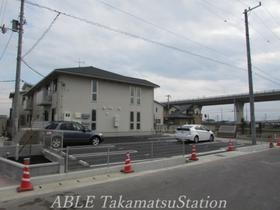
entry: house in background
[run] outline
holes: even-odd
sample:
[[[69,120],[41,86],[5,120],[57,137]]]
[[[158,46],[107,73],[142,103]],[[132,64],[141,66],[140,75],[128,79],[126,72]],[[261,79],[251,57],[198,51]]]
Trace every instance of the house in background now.
[[[168,106],[165,102],[164,107],[164,120],[166,125],[174,125],[193,124],[201,124],[202,122],[202,115],[200,110],[202,110],[200,108],[194,105],[170,105],[169,109],[168,111]]]
[[[19,97],[20,106],[18,111],[19,113],[19,126],[22,127],[26,127],[30,126],[31,122],[31,117],[30,113],[28,109],[25,109],[26,105],[27,101],[28,103],[28,98],[26,95],[27,92],[31,89],[33,85],[30,84],[25,82],[22,87],[20,92]],[[11,94],[10,92],[9,98],[12,99],[12,106],[14,103],[14,92],[12,92]],[[13,107],[12,109],[11,107],[10,111],[9,122],[11,122],[12,112]]]
[[[155,125],[162,125],[164,124],[163,120],[164,106],[160,103],[158,101],[154,101],[154,121]]]
[[[69,68],[57,69],[53,71],[30,89],[24,96],[28,99],[24,105],[24,110],[29,112],[33,125],[38,124],[42,126],[50,121],[56,121],[60,120],[69,121],[76,121],[91,129],[104,133],[105,136],[118,136],[141,135],[154,134],[154,89],[160,86],[146,80],[129,77],[124,76],[93,67],[80,67],[78,68]]]
[[[7,134],[7,126],[8,116],[4,115],[0,115],[0,137],[2,136],[6,136]]]

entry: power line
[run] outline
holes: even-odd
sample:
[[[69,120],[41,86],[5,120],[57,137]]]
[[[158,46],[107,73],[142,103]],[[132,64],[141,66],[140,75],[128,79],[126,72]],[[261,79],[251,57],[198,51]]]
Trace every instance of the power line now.
[[[214,51],[219,54],[225,57],[226,57],[224,54],[213,48],[211,48],[200,43],[196,41],[190,39],[186,37],[169,30],[155,24],[142,18],[131,13],[121,9],[106,2],[102,0],[95,0],[105,5],[122,13],[139,20],[140,21],[153,26],[161,30],[174,35],[180,38],[182,38],[188,41],[194,42],[194,43],[199,45],[210,50]],[[232,26],[236,28],[237,26],[237,24],[228,22],[229,21],[225,19],[224,23],[225,22],[230,23]],[[202,1],[205,3],[206,3],[211,6],[212,5],[213,7],[213,4],[207,1]],[[274,83],[279,85],[280,83],[273,81],[272,80],[268,78],[268,79]],[[253,66],[257,69],[261,71],[261,69],[255,66]],[[224,19],[222,16],[216,15],[220,18]],[[257,75],[261,77],[263,76],[261,75]],[[216,10],[220,10],[222,9],[218,9]]]
[[[0,17],[2,14],[2,13],[4,2],[6,0],[2,0],[1,2],[0,13]]]
[[[44,77],[46,76],[40,73],[40,72],[36,70],[28,64],[25,60],[21,59],[24,64],[33,72],[42,77]]]
[[[137,39],[139,39],[150,43],[177,51],[182,53],[187,54],[207,60],[213,62],[217,63],[233,68],[247,71],[246,69],[241,67],[230,64],[225,62],[192,52],[187,50],[176,47],[171,45],[156,41],[137,35],[117,29],[98,23],[87,19],[83,18],[54,9],[35,3],[28,1],[26,3],[33,6],[48,10],[56,13],[59,14],[81,21],[100,28],[124,35],[130,37]],[[266,77],[257,73],[255,74],[259,76],[263,78],[265,78]],[[27,64],[25,63],[31,70],[34,70],[34,69]],[[43,76],[43,75],[35,70],[36,71],[35,72],[41,76]]]
[[[13,35],[13,33],[12,31],[7,42],[2,52],[0,57],[0,61],[1,61],[5,54],[11,40]]]
[[[268,77],[261,74],[257,72],[253,71],[253,72],[255,75],[260,77],[271,82],[275,84],[280,85],[280,82],[275,81]]]
[[[276,22],[276,19],[272,14],[267,8],[263,6],[264,10],[264,12],[265,10],[267,14],[269,14],[274,21],[279,27],[280,25],[280,24],[277,20]]]
[[[208,7],[208,10],[207,11],[211,13],[217,17],[223,20],[223,22],[228,24],[235,28],[239,29],[237,30],[241,30],[243,29],[239,28],[240,26],[241,25],[237,23],[232,21],[229,21],[229,18],[226,18],[223,16],[212,10],[215,9],[216,11],[220,11],[223,10],[216,7],[216,6],[209,2],[207,1],[201,0],[198,2],[203,3],[204,3],[206,10]],[[205,5],[206,4],[208,5]],[[214,9],[211,9],[212,8]]]
[[[3,0],[1,6],[1,23],[3,23],[5,15],[7,4],[7,0]]]
[[[250,6],[240,0],[237,0],[238,2],[246,7]]]
[[[0,80],[0,82],[5,83],[15,82],[15,80]],[[22,80],[21,81],[21,82],[25,82],[26,84],[26,81]]]
[[[177,33],[171,30],[165,28],[156,24],[141,17],[135,15],[131,13],[110,4],[102,0],[95,0],[107,6],[120,12],[136,19],[144,23],[152,26],[162,31],[166,32],[175,36],[181,39],[186,40],[200,46],[204,47],[204,48],[215,52],[221,55],[225,55],[224,54],[213,48],[207,46],[197,41],[191,39],[183,35]]]
[[[265,38],[264,35],[252,26],[250,24],[250,26],[258,35],[264,39],[266,43],[270,43],[270,40]],[[249,5],[245,3],[240,0],[237,0],[239,3],[246,7],[249,7]],[[254,13],[253,13],[253,14],[257,15]]]
[[[15,80],[0,80],[0,82],[4,83],[8,82],[7,83],[11,82],[15,82]]]
[[[138,35],[133,34],[129,32],[124,31],[105,25],[83,18],[73,15],[63,12],[44,6],[28,1],[27,0],[27,4],[42,8],[54,12],[59,13],[65,16],[84,22],[100,28],[101,28],[130,37],[151,43],[160,46],[174,50],[183,53],[187,54],[207,60],[234,68],[244,70],[243,68],[212,58],[202,55],[183,49],[167,44],[149,39]]]
[[[276,38],[279,40],[280,40],[280,37],[268,26],[262,18],[255,13],[253,13],[260,21],[275,37]]]
[[[60,14],[59,12],[54,19],[52,21],[48,27],[42,34],[39,38],[34,44],[22,57],[22,58],[26,57],[30,52],[31,54],[31,52],[39,43],[45,36],[50,30],[52,26],[53,26],[55,22],[58,18]]]

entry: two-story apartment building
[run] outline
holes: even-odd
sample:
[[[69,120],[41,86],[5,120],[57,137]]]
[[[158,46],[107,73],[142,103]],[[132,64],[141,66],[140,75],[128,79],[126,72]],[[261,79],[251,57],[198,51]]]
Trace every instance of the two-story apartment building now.
[[[28,100],[25,104],[24,110],[29,110],[32,117],[32,123],[64,120],[69,121],[77,121],[90,128],[102,132],[107,136],[115,136],[152,134],[154,131],[154,89],[160,86],[146,80],[123,76],[118,74],[92,67],[81,67],[77,68],[70,68],[56,69],[29,90],[26,95]]]

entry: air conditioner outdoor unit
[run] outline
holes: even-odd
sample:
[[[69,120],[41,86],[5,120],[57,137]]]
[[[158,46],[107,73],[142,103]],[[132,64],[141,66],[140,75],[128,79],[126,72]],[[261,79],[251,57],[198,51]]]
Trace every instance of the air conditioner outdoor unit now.
[[[77,119],[81,119],[82,115],[81,113],[76,112],[75,115],[76,120]]]

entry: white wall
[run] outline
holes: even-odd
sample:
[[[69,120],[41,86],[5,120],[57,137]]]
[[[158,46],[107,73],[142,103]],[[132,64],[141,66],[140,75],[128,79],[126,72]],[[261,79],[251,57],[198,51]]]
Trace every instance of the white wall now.
[[[106,136],[115,135],[135,135],[150,134],[154,132],[153,126],[154,120],[154,104],[153,106],[154,95],[153,88],[141,86],[141,105],[130,105],[130,86],[132,85],[122,83],[100,80],[98,80],[98,89],[97,102],[91,102],[91,80],[90,78],[65,75],[59,76],[59,83],[64,83],[65,87],[60,90],[58,100],[61,100],[60,108],[60,112],[70,112],[72,116],[72,120],[77,121],[89,122],[91,120],[74,119],[75,112],[87,114],[91,115],[91,110],[96,108],[97,118],[97,132],[103,132]],[[130,122],[130,111],[139,112],[141,113],[141,129],[130,130],[129,124]],[[114,117],[119,116],[119,127],[114,127]],[[136,112],[134,117],[136,122]],[[63,120],[60,116],[61,120]]]
[[[163,119],[164,107],[162,105],[155,102],[154,103],[154,116],[155,120],[158,119],[160,119],[160,123],[156,123],[156,124],[161,125],[163,125]]]

